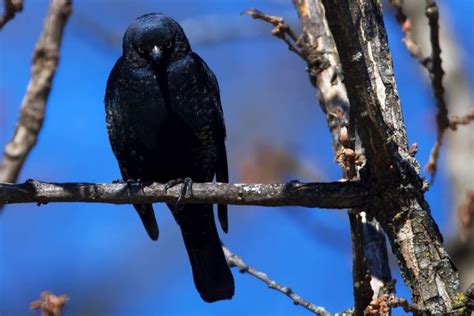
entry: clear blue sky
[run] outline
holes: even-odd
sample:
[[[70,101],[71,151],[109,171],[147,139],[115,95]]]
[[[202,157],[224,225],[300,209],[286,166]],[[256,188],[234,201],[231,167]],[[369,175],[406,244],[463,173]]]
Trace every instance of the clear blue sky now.
[[[48,104],[46,119],[37,145],[31,154],[20,177],[20,181],[30,178],[56,182],[69,181],[109,182],[119,177],[118,167],[110,149],[105,128],[103,99],[106,81],[111,68],[120,54],[120,38],[130,21],[144,13],[161,11],[182,22],[189,35],[193,49],[205,59],[219,80],[228,132],[229,161],[232,181],[240,180],[237,170],[240,160],[250,157],[254,144],[263,142],[290,149],[298,159],[309,162],[329,180],[339,179],[340,171],[333,160],[330,136],[305,71],[305,65],[279,41],[271,37],[270,28],[239,14],[252,5],[268,13],[285,16],[291,22],[297,21],[290,1],[138,1],[74,1],[74,11],[65,33],[60,63]],[[209,304],[202,302],[194,287],[191,272],[179,232],[168,210],[161,205],[154,206],[162,231],[158,242],[149,241],[132,206],[67,203],[63,204],[9,206],[0,217],[0,315],[30,315],[29,304],[44,290],[69,294],[68,315],[308,315],[303,308],[294,306],[286,297],[267,288],[260,282],[235,270],[236,294],[232,301]],[[314,303],[334,312],[350,307],[352,302],[350,238],[347,216],[342,212],[296,208],[230,207],[230,233],[221,237],[225,244],[249,263]],[[30,76],[30,58],[49,2],[45,0],[26,0],[24,10],[0,32],[0,148],[10,139],[18,114],[18,109]],[[401,42],[399,27],[388,12],[386,21],[394,57],[395,72],[411,142],[417,142],[420,149],[417,157],[424,165],[434,140],[434,105],[430,89],[416,63],[411,60]],[[470,0],[442,1],[449,8],[453,29],[466,53],[474,51],[472,28],[473,4]],[[436,184],[427,195],[434,215],[444,233],[449,229],[450,193],[442,168]],[[409,296],[395,267],[399,295]],[[472,80],[474,72],[473,61],[466,58],[466,70]],[[195,24],[195,20],[208,23]]]

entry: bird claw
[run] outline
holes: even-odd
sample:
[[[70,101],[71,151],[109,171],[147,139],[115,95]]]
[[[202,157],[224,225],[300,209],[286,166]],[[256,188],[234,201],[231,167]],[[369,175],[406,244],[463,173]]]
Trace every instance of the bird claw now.
[[[178,198],[175,204],[175,212],[179,212],[182,208],[183,204],[183,200],[188,192],[191,197],[192,195],[192,188],[193,182],[191,178],[187,177],[183,178],[180,178],[168,181],[165,186],[165,193],[170,188],[178,184],[182,184]]]

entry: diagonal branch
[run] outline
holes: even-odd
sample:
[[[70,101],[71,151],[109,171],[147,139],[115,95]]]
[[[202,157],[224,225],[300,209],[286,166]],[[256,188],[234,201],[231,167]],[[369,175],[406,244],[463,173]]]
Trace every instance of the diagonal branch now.
[[[0,163],[0,182],[14,183],[17,179],[20,171],[27,157],[37,140],[37,137],[43,123],[46,104],[50,91],[52,82],[59,60],[59,50],[67,20],[71,13],[71,0],[52,0],[50,6],[49,11],[44,23],[43,29],[35,48],[32,59],[31,78],[25,95],[21,104],[20,115],[13,137],[5,147],[2,161]]]
[[[303,30],[301,45],[305,48],[308,58],[307,62],[311,81],[318,90],[318,95],[320,106],[327,115],[328,126],[333,136],[333,146],[336,152],[336,159],[343,169],[346,177],[353,180],[358,178],[357,170],[360,164],[364,162],[363,154],[357,141],[354,119],[350,114],[350,106],[346,88],[344,84],[340,62],[333,36],[330,32],[323,5],[320,1],[294,0],[294,4],[299,14]],[[385,236],[379,225],[374,219],[368,221],[363,211],[359,216],[353,211],[348,213],[351,230],[351,238],[353,258],[353,289],[355,308],[355,313],[361,313],[373,297],[377,297],[383,294],[392,293],[394,289],[388,259]]]
[[[375,217],[386,232],[398,261],[404,280],[411,291],[413,303],[433,314],[441,314],[461,312],[466,308],[466,299],[460,290],[459,277],[457,270],[443,246],[440,232],[430,213],[429,205],[424,198],[424,186],[419,174],[419,163],[410,155],[400,101],[397,90],[382,12],[381,2],[375,0],[356,2],[349,2],[333,0],[323,0],[329,25],[335,39],[344,73],[344,79],[352,84],[346,86],[351,105],[351,118],[354,118],[367,161],[361,172],[362,181],[382,186],[389,181],[398,182],[401,190],[392,193],[388,192],[377,196],[368,207],[369,215]]]
[[[0,18],[0,31],[5,26],[7,22],[14,18],[17,12],[21,12],[23,8],[23,0],[4,0],[4,10],[3,14]]]
[[[326,311],[324,307],[317,306],[310,302],[306,300],[294,292],[290,287],[284,286],[269,278],[265,273],[258,271],[252,267],[248,266],[242,259],[230,251],[227,247],[223,246],[224,253],[226,257],[228,263],[230,267],[237,267],[241,273],[245,273],[249,274],[265,283],[268,287],[277,291],[287,296],[292,300],[295,305],[299,305],[316,314],[324,316],[328,316],[333,315],[327,311]]]
[[[275,28],[272,33],[283,40],[292,51],[298,51],[298,55],[307,62],[310,81],[318,90],[319,103],[327,118],[327,123],[333,137],[333,146],[336,153],[336,160],[350,179],[356,179],[355,165],[361,163],[360,157],[355,151],[353,124],[349,124],[349,101],[347,97],[346,89],[342,81],[342,76],[340,64],[336,48],[325,18],[323,5],[318,1],[295,0],[294,4],[299,15],[303,31],[302,35],[298,37],[288,26],[281,17],[271,16],[254,9],[247,10],[247,14],[255,18],[273,24]],[[361,313],[372,298],[393,291],[393,284],[388,261],[385,237],[376,220],[361,222],[361,217],[349,212],[353,253],[353,278],[356,312]],[[367,273],[369,267],[371,276]]]
[[[340,209],[352,207],[363,207],[369,199],[369,195],[365,186],[358,182],[301,183],[291,182],[283,184],[237,184],[215,183],[193,183],[192,195],[186,195],[183,199],[183,203],[202,203],[271,206],[297,206]],[[21,184],[10,184],[0,183],[0,204],[29,203],[47,204],[53,202],[81,202],[127,204],[143,204],[159,202],[175,203],[180,193],[180,186],[175,186],[165,191],[165,184],[157,183],[119,183],[105,184],[83,183],[49,183],[29,180]]]

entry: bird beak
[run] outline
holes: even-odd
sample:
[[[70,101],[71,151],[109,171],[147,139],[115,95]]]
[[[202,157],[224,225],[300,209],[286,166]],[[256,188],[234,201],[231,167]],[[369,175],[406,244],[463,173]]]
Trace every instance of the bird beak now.
[[[150,53],[150,56],[152,60],[153,60],[156,65],[159,65],[162,55],[162,51],[161,50],[158,46],[154,46]]]

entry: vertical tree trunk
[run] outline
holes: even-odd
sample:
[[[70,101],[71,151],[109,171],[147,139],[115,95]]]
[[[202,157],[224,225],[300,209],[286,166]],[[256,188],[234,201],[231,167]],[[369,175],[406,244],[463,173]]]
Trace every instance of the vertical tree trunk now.
[[[381,5],[379,1],[350,1],[322,0],[325,6],[327,19],[339,52],[349,99],[351,103],[351,115],[354,119],[366,159],[366,164],[361,172],[361,180],[371,185],[386,187],[382,192],[378,192],[372,199],[368,210],[381,224],[388,236],[401,269],[402,275],[412,294],[412,300],[417,306],[434,314],[451,312],[464,313],[465,299],[460,289],[458,272],[443,247],[441,234],[431,216],[428,203],[424,199],[424,187],[419,175],[419,164],[409,153],[405,128],[393,72],[391,55],[388,48],[387,37],[383,21]]]

